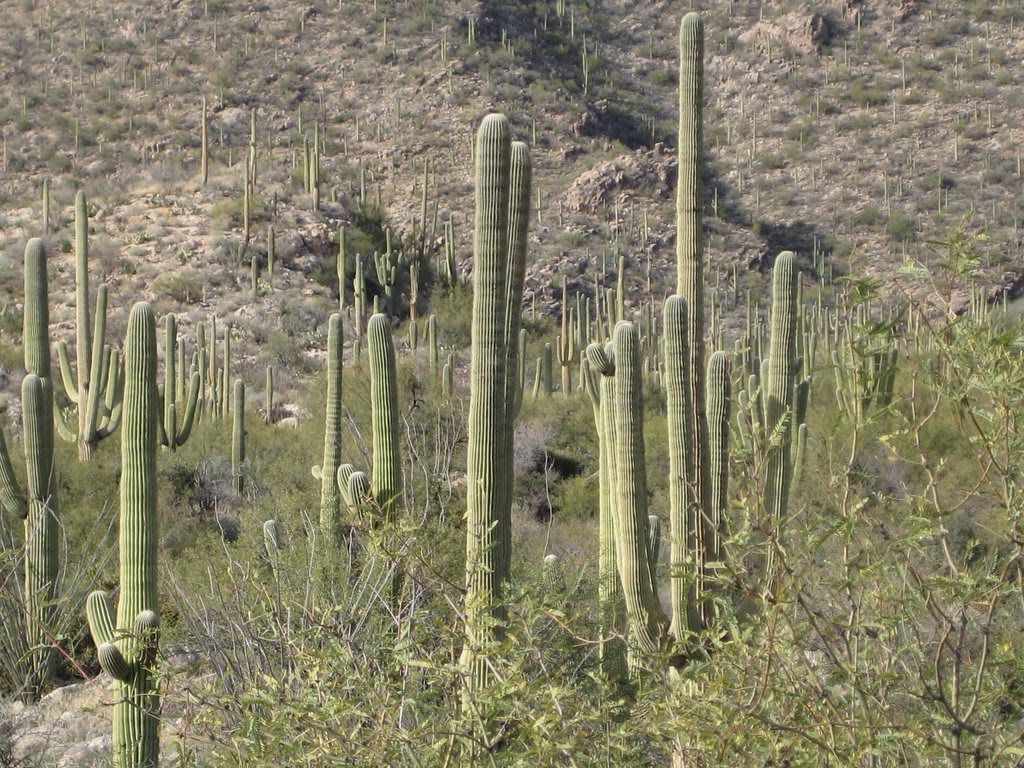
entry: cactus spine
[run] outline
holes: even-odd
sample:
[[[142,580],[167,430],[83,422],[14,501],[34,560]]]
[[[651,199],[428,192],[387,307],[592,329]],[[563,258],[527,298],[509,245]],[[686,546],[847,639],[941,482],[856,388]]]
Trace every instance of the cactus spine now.
[[[159,757],[158,718],[159,699],[156,676],[151,668],[157,652],[159,616],[157,552],[158,535],[156,453],[159,413],[157,386],[156,322],[150,305],[138,302],[130,313],[125,348],[124,425],[122,432],[122,475],[120,487],[120,596],[115,623],[111,597],[103,591],[92,592],[87,602],[87,616],[102,668],[116,680],[118,692],[113,718],[113,763],[116,768],[155,768]]]
[[[77,440],[80,460],[87,461],[91,459],[99,442],[114,432],[118,428],[120,413],[117,404],[120,399],[118,388],[120,376],[115,355],[103,352],[106,321],[107,287],[104,283],[97,291],[94,326],[90,327],[89,300],[88,246],[88,218],[85,194],[79,190],[76,196],[75,215],[76,237],[76,350],[77,383],[69,362],[66,346],[62,341],[58,346],[63,385],[68,398],[76,405],[78,414]],[[112,388],[104,399],[105,388]],[[104,360],[108,361],[108,368],[104,368]]]
[[[466,617],[467,637],[461,660],[471,689],[486,686],[490,678],[485,646],[502,635],[504,585],[509,577],[509,548],[511,521],[510,481],[511,472],[509,392],[515,353],[507,347],[517,344],[522,289],[520,260],[525,259],[525,221],[520,221],[520,212],[529,206],[528,152],[524,146],[513,151],[510,123],[504,115],[492,114],[484,118],[476,138],[476,213],[474,239],[473,305],[468,442],[467,492]]]

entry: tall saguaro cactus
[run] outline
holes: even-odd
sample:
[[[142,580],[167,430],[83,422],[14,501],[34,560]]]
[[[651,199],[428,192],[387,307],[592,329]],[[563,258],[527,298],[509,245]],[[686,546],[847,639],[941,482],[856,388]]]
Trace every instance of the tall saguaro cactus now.
[[[527,148],[512,142],[510,123],[504,115],[492,114],[484,118],[476,138],[476,212],[474,237],[473,304],[468,449],[466,642],[461,659],[471,688],[484,687],[490,678],[485,646],[502,635],[504,586],[510,574],[511,508],[511,421],[514,411],[513,384],[507,379],[516,377],[516,350],[521,308],[527,218],[530,176]]]
[[[693,489],[693,502],[706,509],[708,501],[708,438],[705,401],[704,257],[702,168],[703,164],[703,72],[704,32],[702,17],[696,13],[687,13],[680,24],[679,115],[678,145],[679,163],[677,190],[677,294],[686,301],[686,326],[689,351],[686,362],[687,374],[684,381],[689,391],[689,423],[684,430],[696,449],[688,453],[683,474],[689,487]]]
[[[89,308],[88,235],[88,215],[85,195],[80,190],[76,196],[75,216],[76,234],[76,358],[77,379],[70,366],[66,344],[62,341],[58,346],[58,351],[64,388],[68,397],[77,408],[78,417],[77,438],[80,460],[87,461],[91,459],[99,441],[116,431],[119,423],[120,411],[116,404],[120,401],[119,384],[120,376],[117,356],[104,349],[104,342],[106,322],[107,285],[101,285],[96,294],[95,323],[91,325]]]
[[[341,539],[340,503],[336,478],[337,472],[341,464],[342,419],[342,370],[343,336],[342,317],[338,312],[330,316],[328,326],[327,349],[328,362],[327,371],[327,394],[323,459],[321,464],[312,468],[313,477],[321,481],[320,529],[327,539],[336,545]]]
[[[115,679],[118,694],[113,716],[113,763],[116,768],[155,768],[158,761],[159,699],[157,681],[153,666],[158,645],[159,608],[157,554],[158,537],[156,455],[160,414],[157,387],[156,321],[149,303],[137,303],[130,312],[125,348],[124,426],[122,432],[122,474],[120,488],[120,531],[119,536],[120,596],[115,620],[111,596],[102,591],[93,592],[87,600],[87,616],[101,666]]]

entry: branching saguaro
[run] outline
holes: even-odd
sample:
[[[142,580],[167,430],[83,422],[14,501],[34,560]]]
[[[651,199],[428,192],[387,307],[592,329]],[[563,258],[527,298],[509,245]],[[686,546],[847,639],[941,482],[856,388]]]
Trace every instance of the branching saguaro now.
[[[24,273],[25,296],[23,322],[24,365],[28,372],[22,383],[22,440],[24,452],[26,480],[24,493],[17,480],[4,439],[0,432],[0,507],[24,521],[24,587],[21,596],[25,603],[24,625],[16,624],[12,631],[23,633],[24,654],[16,663],[25,686],[19,692],[25,702],[35,701],[45,693],[52,683],[55,659],[52,632],[59,594],[58,534],[60,529],[54,459],[54,422],[52,385],[50,376],[48,283],[46,250],[41,240],[34,238],[26,245]]]
[[[525,264],[531,172],[528,150],[522,142],[512,142],[510,122],[504,115],[490,114],[482,122],[476,138],[476,213],[474,238],[473,303],[467,481],[466,624],[467,634],[462,656],[462,664],[470,690],[486,686],[490,678],[487,646],[502,637],[504,589],[510,574],[512,463],[512,423],[522,394],[517,391],[518,343]]]

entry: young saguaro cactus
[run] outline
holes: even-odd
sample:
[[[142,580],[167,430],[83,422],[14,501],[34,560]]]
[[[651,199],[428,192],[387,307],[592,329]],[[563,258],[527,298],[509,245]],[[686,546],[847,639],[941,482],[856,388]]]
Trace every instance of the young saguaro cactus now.
[[[510,122],[504,115],[492,114],[484,118],[476,136],[476,210],[474,240],[473,307],[467,463],[467,490],[466,617],[467,637],[461,660],[471,689],[486,686],[491,676],[484,646],[502,635],[504,589],[510,573],[511,499],[509,479],[512,475],[510,439],[512,404],[509,396],[513,386],[507,377],[516,377],[515,352],[508,347],[516,345],[522,300],[522,277],[525,259],[527,218],[519,213],[529,209],[530,177],[528,149],[512,142]]]
[[[94,324],[90,325],[89,300],[88,234],[88,215],[85,195],[80,190],[76,196],[75,214],[76,244],[76,356],[77,379],[70,365],[66,345],[63,341],[57,346],[65,392],[77,409],[78,416],[77,439],[80,460],[87,461],[91,459],[100,440],[110,436],[118,427],[120,411],[115,406],[120,399],[118,388],[120,378],[117,357],[105,351],[104,342],[106,321],[107,285],[101,285],[97,292]]]
[[[125,347],[124,426],[122,432],[122,474],[120,486],[120,531],[119,536],[120,596],[115,619],[111,595],[101,591],[93,592],[87,600],[87,616],[102,668],[116,680],[117,696],[113,717],[113,765],[117,768],[155,768],[158,762],[159,698],[156,673],[152,669],[158,645],[159,607],[157,550],[158,538],[156,455],[160,414],[157,387],[156,321],[149,303],[137,303],[130,312]]]

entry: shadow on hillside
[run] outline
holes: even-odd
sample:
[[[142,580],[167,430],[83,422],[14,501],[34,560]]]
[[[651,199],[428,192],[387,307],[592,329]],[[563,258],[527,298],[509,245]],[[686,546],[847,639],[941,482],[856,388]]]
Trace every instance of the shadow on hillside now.
[[[630,84],[626,72],[614,71],[614,79],[625,86],[612,91],[592,81],[588,94],[583,95],[584,79],[583,59],[584,39],[582,32],[572,36],[568,12],[560,21],[553,11],[543,15],[537,4],[523,0],[484,0],[477,4],[473,14],[477,44],[500,48],[507,39],[515,50],[515,59],[535,77],[554,83],[559,90],[569,89],[575,92],[584,108],[573,127],[577,135],[615,140],[631,149],[650,148],[656,139],[643,110],[651,106],[643,101],[643,90]],[[618,39],[625,35],[599,13],[596,5],[591,4],[587,12],[587,27],[591,36],[588,50],[593,51],[595,39],[600,40],[602,48],[635,46],[635,41]],[[600,66],[604,71],[615,64],[612,59],[601,57]],[[601,79],[607,79],[607,71]]]

